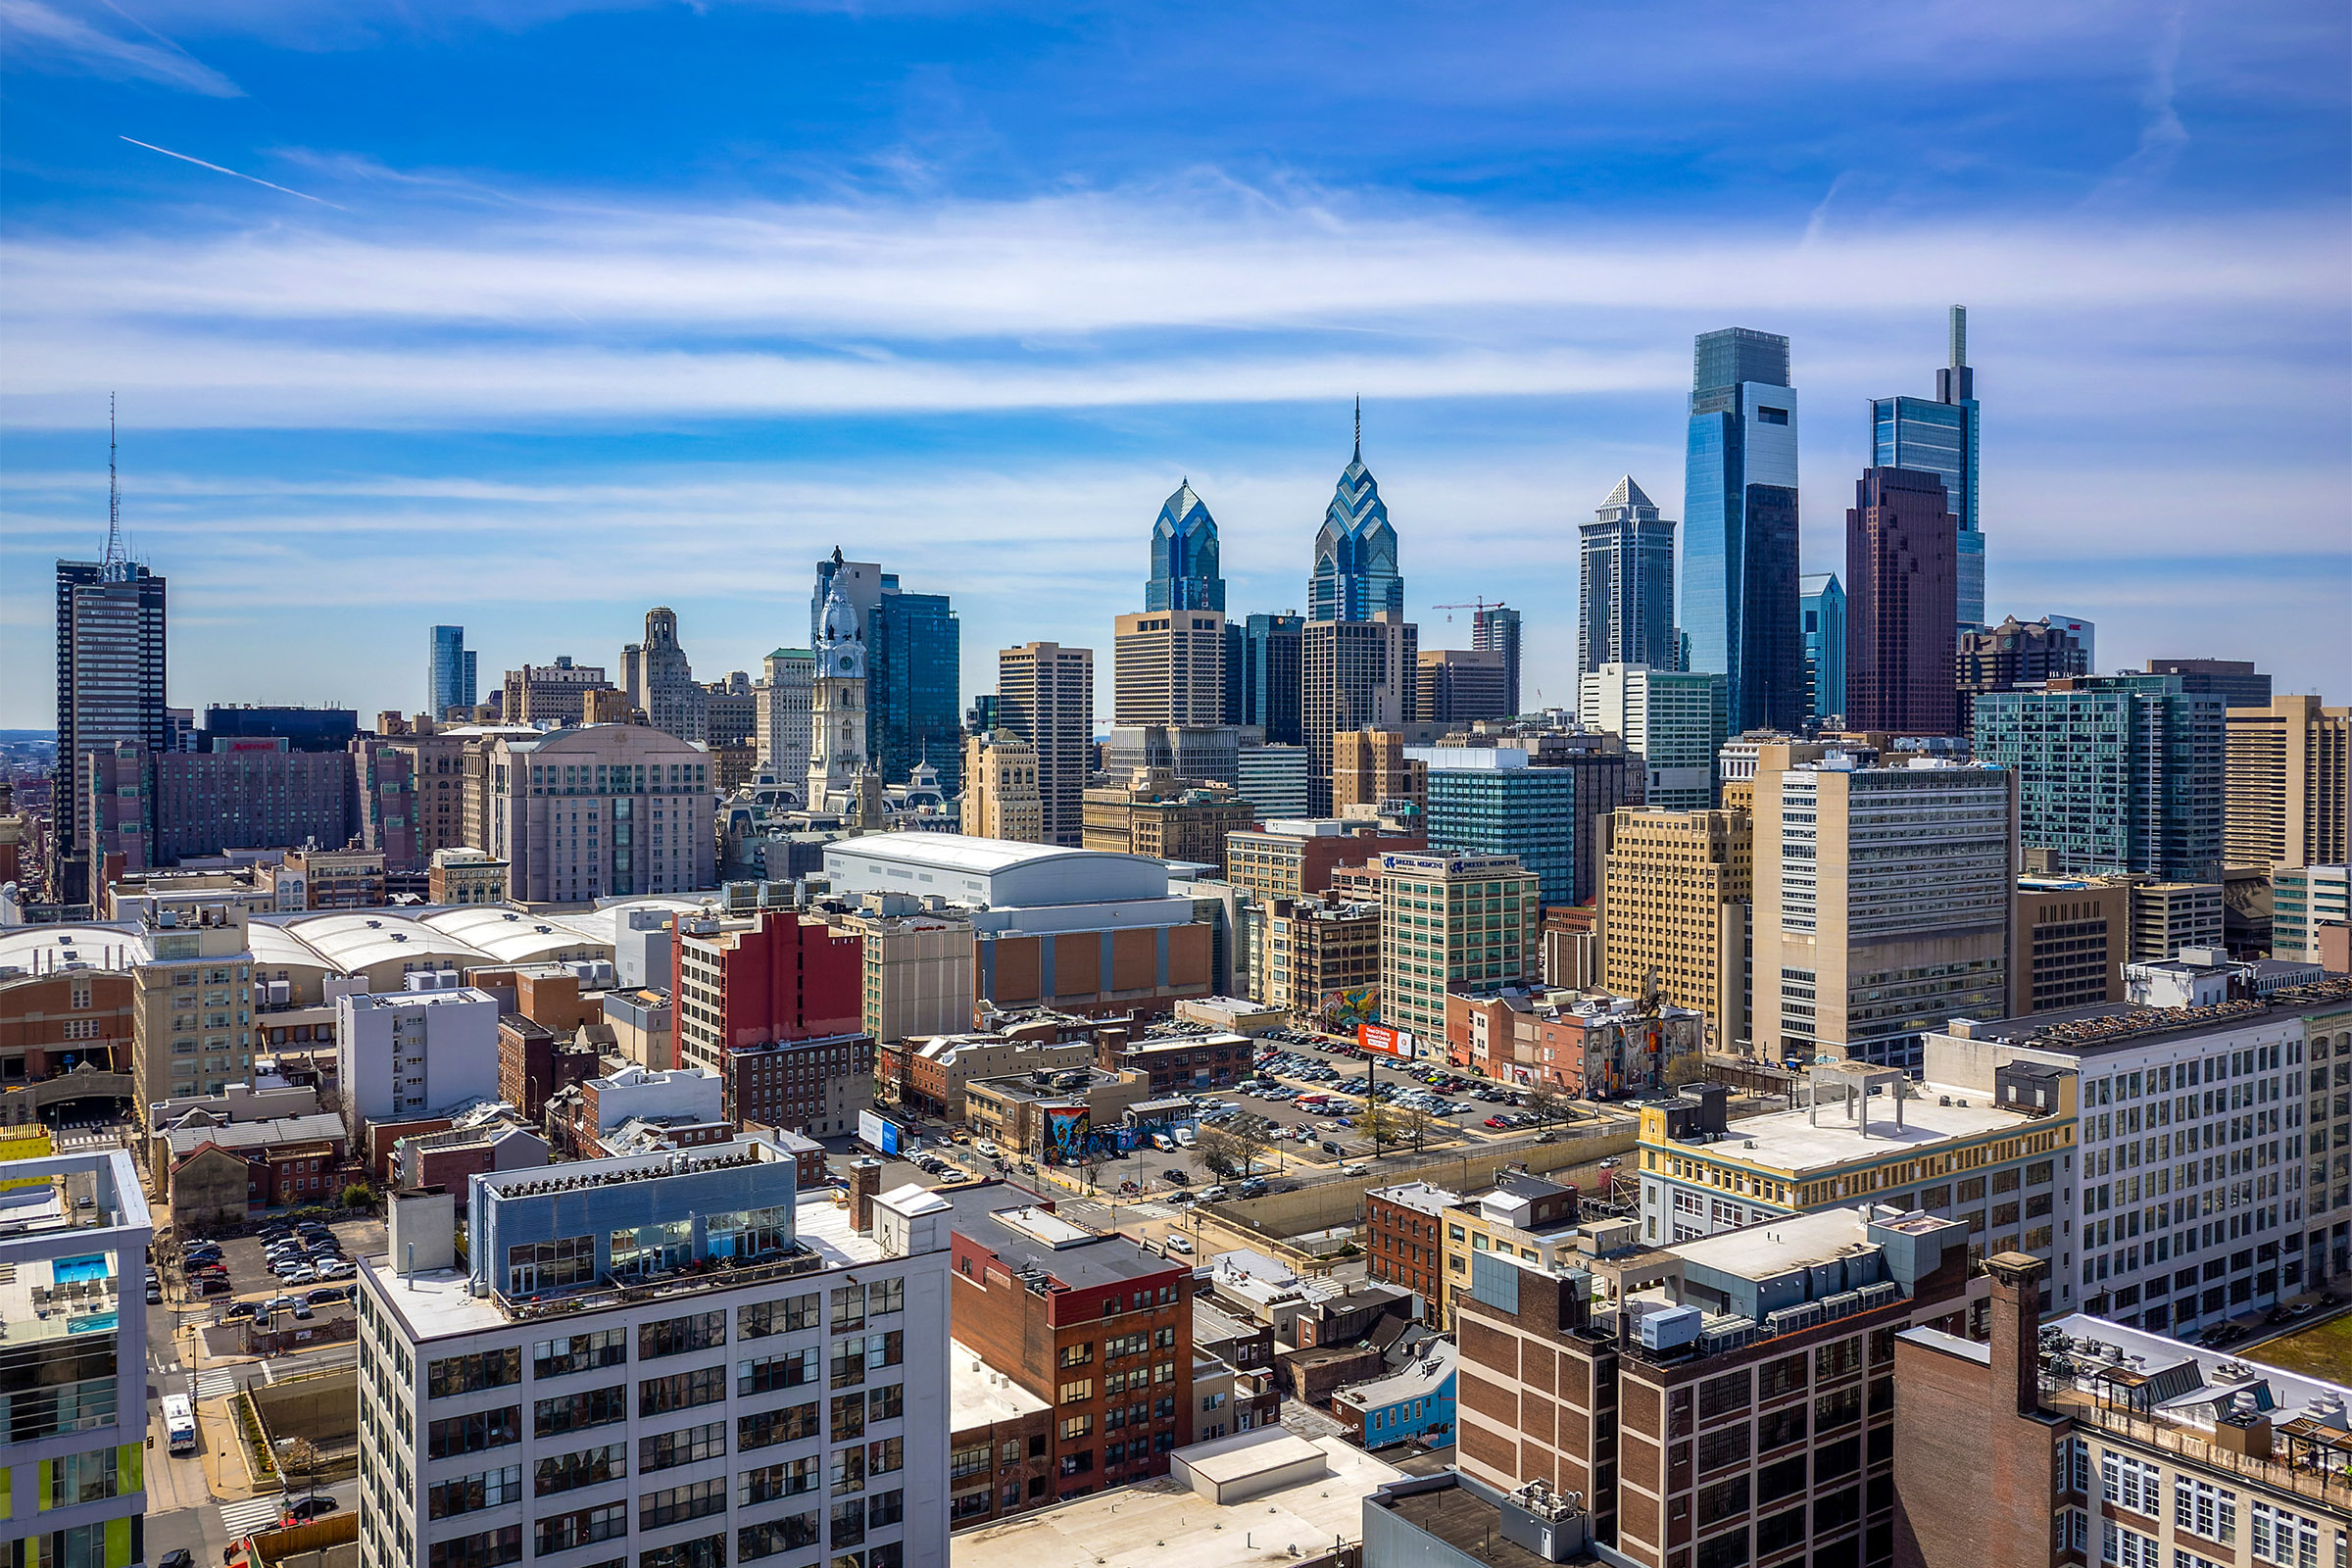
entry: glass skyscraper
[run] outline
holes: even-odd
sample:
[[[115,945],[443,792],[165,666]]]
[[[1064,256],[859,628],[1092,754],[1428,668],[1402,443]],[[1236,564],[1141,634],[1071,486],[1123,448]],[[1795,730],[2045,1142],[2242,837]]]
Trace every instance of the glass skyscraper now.
[[[1151,574],[1147,584],[1146,611],[1207,610],[1222,612],[1226,607],[1226,587],[1219,571],[1218,525],[1187,481],[1163,503],[1153,526],[1151,547]]]
[[[1816,719],[1828,719],[1844,713],[1846,599],[1836,573],[1802,575],[1799,598],[1809,714]]]
[[[1949,366],[1938,368],[1936,396],[1933,399],[1900,395],[1872,401],[1872,466],[1933,472],[1942,480],[1951,510],[1959,520],[1957,622],[1970,629],[1984,624],[1984,548],[1979,514],[1979,405],[1973,394],[1973,370],[1966,363],[1966,307],[1954,305],[1949,314]]]
[[[453,708],[472,708],[476,702],[476,655],[465,648],[465,627],[441,624],[430,628],[428,650],[428,685],[427,713],[438,721]]]
[[[1330,621],[1362,621],[1385,610],[1403,614],[1403,587],[1398,567],[1397,539],[1373,477],[1360,460],[1360,404],[1355,450],[1338,484],[1317,537],[1306,619]]]
[[[1638,664],[1660,670],[1674,670],[1680,662],[1680,644],[1674,624],[1674,521],[1661,519],[1658,508],[1630,476],[1623,476],[1596,513],[1596,521],[1582,525],[1578,653],[1579,677],[1609,663]]]
[[[1500,654],[1503,660],[1506,711],[1514,716],[1521,712],[1521,615],[1519,611],[1497,604],[1474,612],[1472,651]]]
[[[1726,675],[1729,726],[1734,735],[1753,728],[1799,729],[1806,702],[1797,602],[1798,499],[1797,414],[1786,336],[1734,327],[1698,335],[1694,347],[1694,381],[1688,433],[1681,628],[1688,642],[1688,668]]]
[[[1226,722],[1262,727],[1265,745],[1302,744],[1301,701],[1303,618],[1295,612],[1250,614],[1245,621],[1228,621]]]
[[[844,595],[858,612],[867,645],[867,755],[886,784],[904,783],[917,763],[927,762],[938,771],[942,787],[952,795],[960,789],[962,714],[959,676],[960,631],[950,596],[904,592],[897,573],[881,572],[873,563],[820,561],[812,602],[811,646],[825,599],[836,575],[844,576]]]

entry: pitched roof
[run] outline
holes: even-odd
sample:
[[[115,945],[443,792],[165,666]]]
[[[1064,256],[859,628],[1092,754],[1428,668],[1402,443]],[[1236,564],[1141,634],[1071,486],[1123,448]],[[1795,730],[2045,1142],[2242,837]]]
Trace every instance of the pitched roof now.
[[[1603,503],[1603,507],[1654,507],[1654,503],[1642,490],[1629,474],[1621,478]]]

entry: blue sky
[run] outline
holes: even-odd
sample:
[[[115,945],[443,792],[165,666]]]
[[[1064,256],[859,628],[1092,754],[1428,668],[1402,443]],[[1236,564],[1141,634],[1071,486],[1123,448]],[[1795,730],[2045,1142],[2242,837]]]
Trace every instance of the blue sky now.
[[[301,701],[415,709],[428,624],[464,622],[488,672],[564,653],[612,665],[650,604],[668,603],[706,679],[805,639],[811,564],[837,543],[958,603],[968,694],[993,686],[995,648],[1033,636],[1105,649],[1112,614],[1140,606],[1150,520],[1185,475],[1220,519],[1234,610],[1297,608],[1357,393],[1425,647],[1466,644],[1468,618],[1431,606],[1501,597],[1527,613],[1531,687],[1566,701],[1576,530],[1623,471],[1679,517],[1690,335],[1734,323],[1790,334],[1801,407],[1806,569],[1843,569],[1842,514],[1865,455],[1864,399],[1933,389],[1948,303],[1968,303],[1983,416],[1989,612],[2090,616],[2108,668],[2155,655],[2256,658],[2287,689],[2346,698],[2352,664],[2350,24],[2341,3],[1432,6],[296,4],[289,0],[0,0],[0,727],[51,723],[49,561],[103,542],[106,393],[121,394],[124,519],[139,552],[172,581],[172,702]]]

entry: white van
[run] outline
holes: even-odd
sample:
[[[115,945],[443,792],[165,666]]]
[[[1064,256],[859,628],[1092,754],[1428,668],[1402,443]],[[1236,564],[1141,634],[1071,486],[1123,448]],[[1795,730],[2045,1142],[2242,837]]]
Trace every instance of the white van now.
[[[1186,1149],[1194,1148],[1199,1141],[1196,1132],[1190,1128],[1177,1128],[1174,1133],[1174,1140],[1177,1145]]]

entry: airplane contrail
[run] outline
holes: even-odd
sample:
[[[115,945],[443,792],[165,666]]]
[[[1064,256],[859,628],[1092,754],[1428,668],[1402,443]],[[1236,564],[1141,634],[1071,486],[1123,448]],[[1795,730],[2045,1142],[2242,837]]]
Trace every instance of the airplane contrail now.
[[[338,204],[203,160],[132,138],[122,134],[120,138],[131,144],[219,172],[242,179],[291,196],[324,205],[339,211],[350,211]]]

